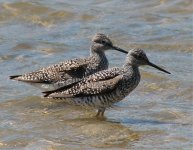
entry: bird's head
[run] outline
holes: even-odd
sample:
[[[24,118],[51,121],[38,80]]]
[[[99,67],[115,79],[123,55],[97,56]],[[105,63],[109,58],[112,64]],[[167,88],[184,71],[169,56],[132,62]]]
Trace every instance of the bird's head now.
[[[100,33],[97,33],[92,39],[92,45],[91,50],[95,51],[95,52],[99,51],[103,51],[111,49],[119,51],[127,54],[128,52],[118,47],[114,46],[112,42],[109,37],[104,34]]]
[[[156,65],[149,61],[149,60],[146,55],[146,54],[142,49],[136,48],[137,49],[133,49],[128,52],[127,59],[126,61],[132,65],[139,66],[144,65],[148,65],[153,67],[163,72],[170,74],[171,73],[167,71]]]

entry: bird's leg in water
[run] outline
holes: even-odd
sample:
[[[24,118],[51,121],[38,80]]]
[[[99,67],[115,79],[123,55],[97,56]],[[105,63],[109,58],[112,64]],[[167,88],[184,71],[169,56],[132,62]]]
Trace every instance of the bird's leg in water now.
[[[103,108],[99,108],[97,113],[96,116],[97,117],[104,117],[105,108],[101,107]]]

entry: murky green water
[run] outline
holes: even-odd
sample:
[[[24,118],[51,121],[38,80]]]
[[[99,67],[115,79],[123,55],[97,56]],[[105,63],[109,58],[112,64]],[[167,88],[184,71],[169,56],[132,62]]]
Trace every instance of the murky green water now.
[[[192,40],[192,14],[193,12],[191,0],[162,0],[158,1],[150,0],[130,1],[102,0],[98,1],[94,0],[70,1],[65,0],[47,1],[43,0],[39,1],[0,0],[0,7],[0,95],[0,149],[72,149],[76,150],[83,149],[136,149],[182,149],[187,150],[192,149],[193,138],[193,107],[192,103],[193,79],[192,53],[193,49]],[[39,90],[28,85],[8,80],[9,75],[27,72],[51,64],[79,56],[82,57],[89,55],[88,48],[89,50],[90,38],[97,32],[101,32],[109,35],[117,45],[128,50],[134,47],[139,47],[145,50],[151,61],[164,67],[173,74],[170,75],[164,74],[149,67],[141,67],[142,81],[135,91],[129,96],[115,106],[106,112],[106,120],[96,120],[93,116],[97,113],[93,110],[84,110],[80,108],[66,105],[59,101],[42,98]],[[111,66],[118,66],[122,65],[126,55],[112,51],[107,53]]]

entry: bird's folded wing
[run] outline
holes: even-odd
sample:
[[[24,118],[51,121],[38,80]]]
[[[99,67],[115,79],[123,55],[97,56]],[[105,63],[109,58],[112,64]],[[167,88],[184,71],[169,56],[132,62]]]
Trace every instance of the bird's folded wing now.
[[[82,79],[83,80],[78,81],[75,83],[70,84],[67,86],[62,87],[52,91],[48,91],[42,92],[45,94],[44,97],[48,97],[50,94],[55,93],[59,93],[67,90],[69,91],[75,89],[76,91],[80,90],[81,87],[86,84],[89,86],[92,84],[94,85],[96,82],[96,84],[103,83],[100,81],[107,81],[114,78],[120,74],[120,69],[118,68],[112,68],[110,69],[101,71],[89,76]]]
[[[83,81],[86,82],[92,82],[90,81],[95,82],[106,80],[112,79],[119,75],[121,70],[120,69],[120,68],[115,67],[110,69],[100,71],[85,78],[84,79]]]
[[[63,81],[73,78],[79,79],[77,78],[82,78],[86,70],[87,65],[88,65],[86,61],[83,61],[83,59],[72,59],[74,60],[69,60],[58,64],[52,65],[48,67],[43,68],[39,70],[22,75],[14,76],[10,76],[10,79],[14,79],[20,81],[34,83],[42,83],[49,84],[60,81]]]
[[[68,71],[77,69],[81,67],[84,67],[88,65],[88,63],[86,59],[76,58],[74,59],[65,61],[55,65],[53,65],[53,67],[57,67],[61,69],[60,71],[65,70],[63,71]]]
[[[71,88],[67,90],[58,92],[51,93],[47,96],[50,97],[65,97],[63,98],[72,97],[76,97],[91,96],[98,95],[106,93],[113,92],[115,90],[122,78],[122,75],[119,75],[115,77],[114,78],[101,81],[97,82],[91,82],[83,83],[79,83]]]

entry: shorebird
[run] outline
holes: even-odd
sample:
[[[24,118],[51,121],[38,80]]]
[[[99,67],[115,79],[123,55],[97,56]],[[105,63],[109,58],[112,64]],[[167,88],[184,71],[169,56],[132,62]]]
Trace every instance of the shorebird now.
[[[128,52],[118,47],[114,46],[112,42],[105,34],[97,33],[92,39],[92,43],[90,49],[90,56],[86,58],[74,58],[76,59],[68,60],[63,62],[39,69],[39,70],[28,73],[21,75],[16,75],[10,76],[10,79],[16,80],[28,83],[32,85],[40,88],[44,90],[52,90],[77,82],[83,78],[96,72],[107,69],[108,67],[108,61],[106,56],[105,53],[106,50],[113,49],[127,54]]]
[[[160,70],[166,73],[171,74],[167,71],[150,62],[146,55],[144,51],[140,49],[133,49],[128,52],[125,64],[121,68],[116,67],[106,70],[101,71],[91,75],[83,79],[79,82],[77,84],[62,88],[52,91],[43,92],[45,97],[57,99],[61,99],[70,104],[83,106],[86,107],[92,107],[98,110],[96,117],[103,117],[106,108],[112,107],[113,104],[120,101],[125,98],[128,94],[136,88],[140,81],[140,77],[139,66],[148,65]]]

